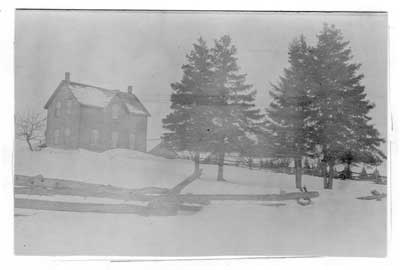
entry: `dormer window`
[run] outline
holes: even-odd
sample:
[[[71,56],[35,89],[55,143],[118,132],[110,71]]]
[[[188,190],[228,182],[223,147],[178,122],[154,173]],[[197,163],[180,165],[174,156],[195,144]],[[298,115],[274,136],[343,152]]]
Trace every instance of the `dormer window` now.
[[[112,119],[118,119],[119,117],[119,106],[118,104],[114,104],[112,107]]]
[[[55,116],[58,117],[61,115],[61,102],[59,101],[56,102]]]

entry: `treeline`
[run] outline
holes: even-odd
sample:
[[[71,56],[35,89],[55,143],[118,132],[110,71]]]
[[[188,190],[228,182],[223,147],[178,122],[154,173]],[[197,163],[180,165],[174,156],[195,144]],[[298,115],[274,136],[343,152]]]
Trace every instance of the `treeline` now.
[[[168,131],[163,136],[164,141],[178,151],[190,151],[193,155],[195,170],[199,171],[201,151],[215,154],[217,158],[218,170],[217,180],[223,181],[223,166],[226,153],[237,153],[250,160],[254,157],[263,158],[275,158],[283,160],[293,160],[295,167],[295,181],[297,189],[302,186],[303,159],[317,159],[321,165],[324,188],[332,189],[335,163],[346,163],[346,171],[351,174],[350,167],[351,162],[363,162],[371,164],[379,164],[386,156],[378,149],[383,140],[370,122],[369,111],[375,107],[366,97],[365,88],[361,83],[363,75],[359,73],[360,64],[352,62],[352,55],[348,40],[344,41],[341,31],[334,26],[325,24],[317,37],[317,44],[311,47],[302,35],[294,39],[289,46],[288,57],[289,66],[283,72],[276,84],[271,85],[272,102],[264,113],[254,105],[256,92],[251,85],[246,82],[246,74],[240,72],[238,64],[237,51],[229,36],[225,36],[215,41],[211,49],[201,37],[194,45],[191,52],[186,56],[187,62],[182,66],[183,74],[181,81],[172,84],[171,107],[172,111],[163,121],[163,126]]]

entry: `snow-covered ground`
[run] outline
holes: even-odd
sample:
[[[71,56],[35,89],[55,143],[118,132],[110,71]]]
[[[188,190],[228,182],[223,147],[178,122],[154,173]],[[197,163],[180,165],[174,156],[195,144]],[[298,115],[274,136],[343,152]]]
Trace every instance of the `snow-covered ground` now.
[[[386,252],[386,200],[378,201],[357,200],[356,197],[368,195],[372,189],[386,193],[386,186],[373,184],[369,182],[335,181],[333,190],[323,190],[321,178],[304,176],[303,182],[309,190],[320,191],[320,197],[313,199],[313,204],[305,207],[299,205],[294,201],[283,201],[285,205],[262,202],[213,202],[196,214],[167,217],[146,217],[129,214],[80,213],[15,209],[15,249],[17,254],[58,255],[114,255],[145,256],[230,256],[250,255],[283,256],[384,256]],[[17,141],[15,148],[15,173],[27,175],[41,174],[45,177],[60,178],[135,188],[149,186],[172,187],[193,172],[193,163],[186,160],[170,160],[128,150],[119,149],[98,153],[82,150],[62,150],[48,148],[38,152],[30,152],[22,142]],[[183,193],[245,193],[262,194],[294,191],[294,176],[265,171],[225,166],[225,177],[229,182],[223,183],[215,181],[217,170],[216,166],[203,165],[204,175],[184,189]],[[55,196],[51,200],[120,203],[109,199],[75,198],[68,196]]]

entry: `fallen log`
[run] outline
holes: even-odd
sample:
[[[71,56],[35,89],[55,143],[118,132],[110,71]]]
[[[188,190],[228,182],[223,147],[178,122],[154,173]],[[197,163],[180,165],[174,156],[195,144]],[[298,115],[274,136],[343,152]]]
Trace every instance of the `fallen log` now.
[[[105,213],[124,214],[135,214],[143,216],[164,215],[171,215],[156,208],[152,209],[146,206],[129,204],[112,204],[90,203],[65,202],[61,201],[53,201],[33,199],[15,198],[14,203],[15,208],[38,210],[60,211],[75,212]],[[183,211],[191,213],[197,212],[201,210],[202,208],[198,206],[184,205],[179,205],[177,210]]]
[[[73,196],[88,197],[107,198],[126,201],[137,201],[148,202],[160,196],[167,196],[162,194],[161,195],[151,194],[142,194],[126,192],[116,192],[118,193],[110,192],[95,192],[79,189],[62,188],[56,189],[51,189],[40,187],[14,187],[14,193],[17,194],[29,195],[52,196],[56,195]],[[182,198],[178,197],[181,203],[207,205],[210,203],[209,200],[201,198]]]
[[[193,172],[194,173],[172,188],[169,191],[166,195],[158,196],[149,202],[147,206],[150,212],[154,215],[162,215],[166,216],[177,215],[179,209],[183,206],[182,203],[184,203],[184,199],[180,197],[180,193],[184,188],[195,180],[201,176],[202,170],[201,170]],[[196,201],[196,199],[192,199],[192,201]]]
[[[276,207],[286,206],[286,204],[284,203],[264,203],[259,205],[265,206]]]
[[[70,196],[93,197],[108,198],[127,201],[138,201],[149,202],[146,208],[150,214],[157,215],[167,215],[176,214],[178,210],[197,211],[201,206],[185,205],[187,203],[201,205],[208,205],[209,201],[199,198],[190,198],[188,199],[176,197],[175,193],[180,191],[191,182],[198,178],[201,172],[190,176],[171,190],[165,188],[151,187],[147,187],[139,189],[129,189],[108,185],[92,184],[78,181],[52,178],[45,178],[41,175],[31,177],[20,175],[15,175],[15,186],[14,190],[15,194],[38,195],[44,196],[63,195]],[[152,208],[165,208],[159,211]],[[176,200],[173,204],[171,200]]]
[[[357,197],[357,199],[362,200],[375,200],[380,201],[384,198],[386,198],[386,194],[383,194],[378,196],[374,195],[371,195],[367,196]]]
[[[159,196],[148,202],[147,206],[148,210],[154,215],[162,215],[164,216],[177,215],[179,209],[180,203],[180,202],[177,196]]]
[[[195,172],[190,176],[185,179],[181,182],[171,189],[170,188],[169,194],[178,194],[187,186],[194,181],[200,177],[202,173],[202,169],[199,169],[201,170]]]
[[[111,204],[89,203],[64,202],[58,201],[49,201],[45,200],[29,199],[15,198],[14,203],[15,208],[31,209],[40,210],[62,211],[75,212],[83,212],[106,213],[131,214],[147,215],[147,207],[139,205],[123,204]]]
[[[37,186],[49,188],[69,188],[92,189],[100,188],[117,189],[121,189],[110,185],[93,184],[81,181],[70,180],[54,178],[45,178],[41,175],[31,176],[15,175],[14,184],[16,186],[33,186],[37,187]]]
[[[382,199],[387,197],[386,193],[381,193],[375,190],[372,190],[371,193],[373,195],[359,197],[356,199],[365,200],[374,200],[381,201]]]
[[[130,195],[126,192],[122,193],[106,192],[99,192],[88,190],[80,189],[62,188],[52,189],[44,187],[38,187],[35,186],[31,187],[14,187],[14,193],[17,194],[36,195],[47,196],[60,195],[69,196],[92,197],[119,199],[124,200],[124,198],[128,199]]]
[[[211,201],[232,200],[263,201],[272,201],[295,200],[299,198],[314,198],[319,196],[318,192],[313,191],[309,192],[297,192],[277,194],[178,194],[177,196],[181,202],[195,204],[201,204],[206,205]],[[66,188],[50,189],[39,187],[27,188],[29,187],[14,187],[15,194],[40,195],[64,195],[88,197],[98,197],[116,199],[138,201],[150,201],[159,197],[169,197],[165,194],[155,195],[142,194],[128,191],[120,192],[93,192],[82,189],[70,189]]]
[[[304,199],[309,198],[309,199],[318,197],[319,193],[315,191],[311,191],[307,192],[297,192],[278,194],[183,194],[179,195],[179,197],[186,200],[195,199],[203,199],[211,201],[231,200],[240,201],[275,201],[292,200],[296,200],[300,198]]]
[[[310,191],[308,192],[295,192],[279,194],[180,194],[176,196],[180,202],[188,203],[201,204],[207,204],[211,201],[225,201],[229,200],[238,201],[283,201],[287,200],[308,199],[319,197],[319,193],[315,191]],[[154,199],[166,199],[171,197],[167,195],[150,196],[146,195],[136,195],[131,198],[143,201]]]
[[[80,181],[62,179],[54,178],[45,178],[41,175],[32,176],[15,175],[14,185],[18,187],[30,187],[34,188],[38,187],[45,188],[49,190],[58,189],[77,191],[78,189],[89,194],[86,196],[93,196],[90,194],[107,193],[112,194],[116,193],[131,194],[165,194],[169,192],[169,188],[152,187],[148,187],[136,189],[131,189],[113,186],[109,185],[93,184]]]
[[[145,216],[157,214],[146,206],[129,204],[114,204],[92,203],[63,202],[59,201],[50,201],[33,199],[29,199],[15,198],[14,203],[15,208],[31,209],[36,210],[64,211],[69,212],[80,212],[101,213],[124,214],[136,214]],[[192,212],[196,212],[202,209],[198,206],[184,205],[180,205],[179,210],[183,211]]]
[[[179,209],[183,211],[196,212],[200,211],[202,208],[201,206],[193,205],[189,205],[181,204],[179,207]]]

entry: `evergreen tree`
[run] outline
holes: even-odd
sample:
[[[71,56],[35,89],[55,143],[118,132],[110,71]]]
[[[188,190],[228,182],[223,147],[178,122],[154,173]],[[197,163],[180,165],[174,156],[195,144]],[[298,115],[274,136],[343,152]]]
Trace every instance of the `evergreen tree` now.
[[[302,175],[302,157],[307,155],[310,146],[309,137],[310,126],[308,121],[309,115],[308,109],[312,100],[309,96],[310,88],[308,47],[303,36],[293,41],[289,47],[289,67],[285,69],[277,85],[272,85],[273,89],[270,93],[273,99],[267,112],[267,119],[265,123],[270,135],[267,143],[273,145],[273,155],[278,156],[288,157],[294,160],[296,174],[295,181],[297,189],[302,187],[301,177]]]
[[[203,39],[199,38],[197,43],[193,44],[193,49],[186,57],[187,63],[182,66],[183,74],[181,81],[171,84],[173,91],[171,98],[171,106],[172,112],[163,119],[163,127],[168,130],[163,136],[164,141],[173,147],[176,151],[181,151],[185,150],[191,152],[195,165],[195,171],[199,171],[200,157],[200,151],[207,149],[207,138],[209,134],[210,115],[208,109],[208,105],[212,96],[209,95],[212,79],[212,61],[209,49]]]
[[[241,153],[245,152],[247,148],[255,143],[251,136],[255,131],[257,127],[257,123],[262,117],[258,109],[255,108],[254,102],[256,91],[252,90],[252,85],[246,83],[246,74],[240,73],[240,69],[237,62],[237,49],[232,43],[230,37],[226,35],[215,41],[215,46],[211,50],[213,70],[213,99],[209,111],[213,114],[212,123],[212,137],[210,148],[214,150],[218,157],[218,169],[217,180],[223,181],[223,170],[225,155],[228,152],[237,152]]]
[[[382,178],[381,177],[378,169],[376,167],[372,175],[373,178],[376,183],[380,183],[382,182]]]
[[[363,167],[361,172],[359,176],[360,179],[363,180],[368,179],[368,175],[366,170],[365,167]]]
[[[377,148],[384,140],[379,137],[379,133],[373,125],[368,122],[372,119],[367,115],[374,106],[366,97],[365,88],[361,83],[363,75],[358,73],[361,65],[351,62],[353,56],[348,41],[344,41],[341,32],[333,26],[325,24],[322,31],[317,35],[318,41],[316,46],[311,52],[311,79],[314,83],[312,95],[314,100],[310,108],[312,112],[311,121],[313,125],[313,140],[315,149],[319,149],[324,172],[324,188],[332,189],[333,182],[333,167],[337,161],[352,153],[352,158],[357,157],[358,159],[369,160],[373,159],[377,162],[386,156]],[[329,165],[329,178],[326,179],[326,165]]]

